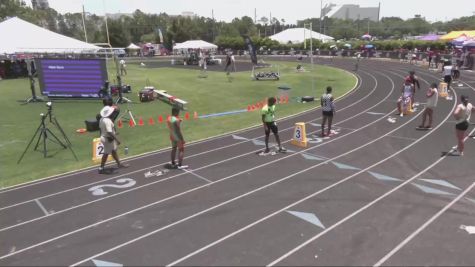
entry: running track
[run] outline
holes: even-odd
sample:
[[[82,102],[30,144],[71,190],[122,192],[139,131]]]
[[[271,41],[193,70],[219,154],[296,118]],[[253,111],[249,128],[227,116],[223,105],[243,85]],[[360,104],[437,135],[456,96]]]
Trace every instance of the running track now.
[[[299,149],[289,144],[295,122],[305,121],[309,138],[319,131],[320,110],[313,110],[279,121],[280,134],[290,152],[266,157],[255,155],[262,149],[263,129],[257,127],[187,145],[186,161],[192,168],[187,171],[171,171],[161,176],[145,177],[144,172],[160,170],[169,157],[169,150],[159,151],[128,160],[132,167],[110,176],[98,175],[96,167],[0,190],[0,265],[31,266],[56,265],[88,266],[103,265],[107,262],[125,266],[138,265],[267,265],[271,266],[322,265],[363,265],[367,266],[402,265],[475,265],[474,237],[469,234],[470,226],[475,226],[475,204],[474,173],[475,145],[472,139],[467,139],[465,157],[443,156],[455,143],[453,111],[457,102],[440,98],[432,131],[418,131],[414,128],[420,124],[425,90],[429,84],[439,79],[441,75],[415,67],[423,88],[416,95],[416,101],[422,102],[415,114],[401,118],[394,115],[403,77],[410,67],[403,63],[372,61],[360,61],[356,88],[338,101],[334,128],[340,132],[328,139],[314,139],[307,149]],[[475,75],[471,72],[462,72],[463,87],[454,86],[456,97],[463,93],[475,100]],[[318,59],[317,63],[331,65],[351,71],[354,61],[341,59]],[[115,185],[102,187],[107,194],[93,196],[89,188],[104,184]],[[397,120],[393,123],[387,120],[392,117]],[[125,184],[131,187],[117,188]]]

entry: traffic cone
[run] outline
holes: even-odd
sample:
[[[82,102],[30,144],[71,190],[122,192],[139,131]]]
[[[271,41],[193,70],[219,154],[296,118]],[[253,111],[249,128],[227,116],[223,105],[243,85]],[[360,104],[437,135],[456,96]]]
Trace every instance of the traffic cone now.
[[[252,109],[253,111],[256,110],[256,106],[254,105],[252,105]]]
[[[129,126],[131,127],[135,127],[135,124],[133,120],[131,120],[133,119],[129,120]]]
[[[123,127],[123,123],[121,119],[119,119],[118,124],[118,128],[122,128]]]
[[[189,112],[186,112],[185,116],[185,120],[189,120],[190,116]]]
[[[171,117],[171,115],[168,115],[167,117],[167,121],[170,121]]]
[[[144,126],[144,122],[141,116],[138,123],[139,126]]]
[[[198,119],[198,114],[195,110],[194,115],[194,119]]]
[[[155,124],[154,121],[153,117],[150,117],[149,119],[149,123],[147,124],[151,125],[154,125]]]
[[[161,114],[158,118],[159,123],[163,123],[163,118]]]
[[[252,111],[252,109],[251,105],[249,105],[248,104],[247,109],[248,112]]]
[[[288,94],[285,98],[286,103],[289,103],[289,97]]]

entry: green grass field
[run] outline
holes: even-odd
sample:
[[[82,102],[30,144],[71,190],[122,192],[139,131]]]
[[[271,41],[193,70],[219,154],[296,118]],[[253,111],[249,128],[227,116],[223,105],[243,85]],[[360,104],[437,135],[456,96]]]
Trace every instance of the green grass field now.
[[[196,111],[199,115],[245,109],[248,105],[279,94],[278,85],[289,85],[292,89],[287,91],[291,99],[290,103],[278,106],[277,113],[278,118],[315,107],[320,103],[314,102],[302,104],[292,100],[297,97],[308,95],[318,96],[322,94],[326,86],[331,85],[334,89],[334,95],[338,97],[354,87],[356,81],[354,76],[341,70],[317,65],[311,72],[295,73],[296,63],[286,62],[272,62],[280,67],[281,77],[280,81],[251,81],[250,71],[233,73],[231,83],[223,72],[208,72],[208,78],[198,78],[200,71],[174,68],[144,68],[132,63],[128,64],[128,73],[123,82],[132,85],[133,93],[124,95],[134,101],[130,106],[137,120],[142,117],[146,125],[142,127],[129,128],[127,125],[118,131],[123,142],[119,152],[123,158],[124,144],[129,147],[129,156],[169,147],[168,131],[165,124],[157,124],[157,119],[160,114],[165,118],[170,112],[170,106],[160,101],[139,103],[137,93],[145,84],[148,78],[150,84],[188,102],[187,110],[192,114]],[[41,152],[33,150],[34,142],[20,164],[16,163],[40,123],[40,114],[48,111],[44,103],[32,103],[24,106],[20,101],[31,96],[28,79],[0,80],[0,107],[1,111],[0,122],[1,127],[0,136],[0,187],[5,187],[77,169],[95,165],[92,161],[92,139],[98,136],[98,132],[79,134],[76,129],[85,127],[84,120],[95,117],[102,107],[102,102],[97,100],[62,100],[53,102],[53,112],[68,136],[79,159],[77,162],[70,151],[52,143],[48,143],[48,157],[44,159]],[[185,139],[189,142],[260,124],[260,114],[255,111],[233,115],[185,121],[183,127]],[[115,69],[109,63],[109,78],[114,77]],[[154,117],[155,125],[147,126],[150,117]],[[127,110],[127,104],[122,104],[121,111]],[[304,65],[307,70],[311,70],[310,66]],[[55,128],[49,127],[56,133]]]

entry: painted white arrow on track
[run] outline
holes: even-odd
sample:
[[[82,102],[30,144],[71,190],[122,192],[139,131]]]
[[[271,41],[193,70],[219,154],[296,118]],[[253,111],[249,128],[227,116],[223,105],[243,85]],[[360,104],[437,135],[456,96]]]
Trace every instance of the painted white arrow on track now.
[[[462,225],[461,224],[460,229],[464,230],[468,232],[468,234],[475,234],[475,226],[468,226]]]
[[[325,227],[316,215],[312,213],[308,213],[296,211],[286,211],[289,213],[297,217],[313,224],[323,229],[325,229]]]
[[[123,264],[121,264],[110,262],[98,260],[92,260],[95,265],[95,266],[100,267],[123,267]]]
[[[371,112],[367,112],[367,114],[374,115],[385,115],[385,113]]]
[[[385,175],[373,172],[367,172],[370,174],[374,177],[380,180],[387,181],[402,181],[401,179],[392,177]]]
[[[348,165],[340,163],[339,163],[332,161],[332,165],[333,163],[337,168],[341,169],[354,170],[362,170],[359,168]]]
[[[443,186],[454,189],[461,190],[460,188],[452,184],[447,181],[439,179],[418,179],[429,183],[431,183]]]
[[[247,138],[235,135],[232,135],[233,139],[240,140],[250,140]]]
[[[448,195],[453,195],[453,194],[448,192],[433,188],[426,186],[421,185],[414,183],[410,183],[412,184],[424,192],[430,194]]]

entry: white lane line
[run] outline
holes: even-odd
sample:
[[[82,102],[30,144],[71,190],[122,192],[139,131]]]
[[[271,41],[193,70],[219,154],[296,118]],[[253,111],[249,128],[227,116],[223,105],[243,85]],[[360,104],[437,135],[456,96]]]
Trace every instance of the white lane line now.
[[[0,188],[0,194],[47,182],[53,181],[75,175],[95,170],[97,166],[92,166],[55,175],[11,186]],[[200,144],[214,140],[225,138],[231,135],[249,131],[262,127],[261,123],[234,131],[232,131],[214,136],[205,138],[191,142],[186,145],[189,146]],[[361,77],[357,74],[341,69],[344,71],[353,76],[356,80],[353,88],[344,94],[338,97],[335,101],[338,102],[343,100],[359,90],[361,87]],[[159,149],[159,150],[148,152],[123,159],[125,162],[136,160],[141,158],[159,154],[170,151],[170,147]],[[283,117],[276,121],[280,122],[291,119],[312,112],[321,108],[320,106]],[[354,103],[348,106],[352,106],[356,103]],[[339,69],[341,68],[335,67],[333,67]],[[368,75],[371,75],[367,72]]]
[[[197,176],[196,177],[209,183],[212,183],[212,181],[210,181],[210,180],[203,177],[204,176],[199,175],[192,171],[187,169],[182,169],[186,172],[193,175],[193,176]]]
[[[439,163],[448,156],[446,155],[445,155],[434,162],[429,166],[409,179],[394,188],[356,211],[326,229],[315,236],[309,239],[303,243],[286,253],[266,266],[273,266],[302,248],[343,223],[370,207],[394,192],[401,188],[429,170]],[[446,120],[450,117],[454,110],[457,102],[454,102],[451,112],[447,116],[437,127],[430,131],[431,132],[435,131],[435,130],[443,125]],[[456,96],[456,92],[454,90],[454,96]],[[427,136],[431,133],[429,133],[423,136]]]
[[[400,136],[391,135],[387,137],[393,138],[405,140],[412,141],[417,140],[417,138],[404,137]]]
[[[463,197],[471,190],[474,188],[475,184],[475,182],[474,182],[458,196],[447,205],[434,215],[422,225],[415,231],[400,243],[393,249],[376,263],[372,266],[376,267],[380,266],[396,253],[403,247],[406,245],[415,237],[426,228],[446,211],[451,207]]]
[[[168,266],[173,266],[178,264],[222,242],[252,227],[266,220],[294,207],[299,204],[324,192],[342,183],[347,181],[368,170],[398,155],[421,141],[431,134],[428,132],[427,134],[418,139],[414,140],[414,142],[390,156],[366,168],[322,189],[312,194],[266,216],[250,224],[215,241],[185,256],[167,265]],[[442,126],[444,122],[441,122],[434,130]],[[448,116],[444,119],[446,120],[450,117],[451,111]],[[329,161],[334,160],[335,158],[326,160]],[[413,120],[418,116],[416,116],[411,120]],[[325,231],[331,230],[327,228]],[[337,226],[332,226],[332,229],[335,227]],[[269,264],[273,266],[273,263]],[[406,124],[410,122],[409,120]]]
[[[126,173],[120,175],[97,181],[87,184],[68,189],[50,194],[39,197],[36,198],[42,199],[62,194],[69,192],[86,187],[89,187],[96,184],[103,183],[107,181],[126,176],[146,170],[152,168],[160,166],[168,162],[162,162],[162,163]],[[187,158],[191,158],[202,155],[212,152],[231,147],[239,145],[260,138],[264,136],[259,136],[254,138],[244,141],[237,142],[232,144],[208,150],[195,154],[187,156]],[[370,92],[364,97],[341,109],[342,110],[346,110],[362,101],[370,96],[376,90],[377,86],[375,86],[371,92]],[[21,202],[0,208],[0,211],[6,209],[29,203],[35,200],[31,199],[26,201]],[[279,131],[282,132],[295,129],[292,126]],[[366,73],[370,76],[376,81],[376,79],[372,74]],[[336,125],[349,119],[354,117],[354,116],[335,124]],[[308,122],[316,121],[322,117],[314,119]],[[350,91],[352,92],[360,88],[361,84],[357,88]],[[283,120],[288,117],[278,120],[279,122]],[[289,117],[298,116],[296,115],[291,115]],[[310,110],[318,109],[319,107]],[[359,77],[357,81],[361,80]],[[343,96],[345,96],[350,93],[348,93]]]
[[[48,212],[38,199],[35,199],[35,201],[40,208],[43,212],[45,215],[49,215],[49,214]]]
[[[243,194],[234,198],[221,203],[207,209],[206,209],[165,226],[116,246],[112,248],[94,255],[88,258],[70,265],[71,266],[76,266],[84,263],[94,258],[96,258],[136,242],[174,226],[181,223],[189,220],[210,211],[247,196],[264,189],[281,182],[287,180],[300,174],[308,171],[336,159],[347,155],[351,153],[367,146],[383,138],[387,135],[398,130],[404,126],[408,124],[417,118],[417,116],[415,116],[405,123],[384,135],[365,144],[337,156],[333,158],[327,160],[318,164],[302,170],[291,175],[287,176],[268,184]],[[339,184],[343,182],[340,181],[328,187],[330,188]],[[300,154],[310,149],[306,149],[295,154]],[[397,155],[403,151],[391,155],[391,158]],[[385,118],[383,117],[375,121],[378,121]],[[393,84],[393,90],[394,88],[394,82]]]
[[[35,244],[17,251],[14,253],[0,256],[0,260],[23,252],[37,247],[88,229],[107,222],[147,208],[175,198],[198,190],[205,187],[207,187],[211,184],[205,184],[207,185],[199,186],[194,188],[169,197],[129,211],[89,225],[75,230]],[[221,179],[213,182],[212,184],[218,183],[239,175],[282,160],[305,152],[311,149],[313,149],[338,140],[354,132],[351,132],[321,144],[281,158],[259,165],[249,169]],[[391,95],[394,90],[394,84],[388,75],[381,73],[382,75],[387,77],[392,84],[392,88],[388,95],[382,100],[367,110],[369,110],[381,103]],[[361,130],[370,126],[384,119],[386,117],[381,117],[366,125],[359,128],[358,130]],[[23,224],[25,223],[21,223],[16,225],[1,229],[0,232]],[[75,207],[75,208],[99,201],[97,200],[85,203]],[[26,224],[46,217],[41,217],[25,222]],[[74,208],[69,208],[55,213],[54,214],[62,213]],[[374,76],[368,73],[371,76],[375,79],[376,83],[374,90],[377,88],[378,83]],[[116,195],[128,192],[132,189],[128,189]],[[112,195],[102,198],[104,199],[115,195]],[[392,114],[393,110],[386,115]],[[146,185],[140,186],[145,188]],[[260,150],[255,150],[253,153]],[[134,189],[141,188],[138,187]]]
[[[8,230],[13,228],[45,218],[49,216],[55,215],[94,203],[119,195],[158,183],[167,181],[173,178],[180,176],[184,174],[179,174],[150,183],[139,186],[113,194],[107,196],[102,198],[87,202],[62,210],[56,212],[47,216],[43,216],[19,223],[15,225],[10,226],[0,229],[0,232]],[[252,155],[256,152],[261,150],[254,150],[248,153],[244,153],[240,155],[206,165],[202,167],[195,169],[195,171],[203,169],[220,164],[221,163],[229,161],[248,155]],[[343,138],[351,133],[348,133],[330,141],[321,144],[314,147],[319,147],[338,139]],[[383,100],[388,98],[394,90],[394,85],[391,91],[384,99],[368,109],[367,110],[371,109],[376,106],[383,102]],[[372,91],[373,93],[376,89],[378,84],[376,77],[368,73],[369,76],[372,76],[376,83]],[[363,129],[384,118],[384,117],[370,123],[358,129],[359,130]],[[339,122],[334,125],[337,125],[353,118],[360,114],[355,114],[355,115]],[[123,177],[129,175],[130,173],[126,174],[122,174],[105,180],[109,180],[114,178]],[[283,144],[290,142],[292,140],[288,140],[283,142]],[[150,168],[155,167],[154,166],[142,169],[142,171]],[[283,157],[275,161],[286,159]],[[366,95],[363,99],[370,95]],[[294,129],[291,127],[287,129]],[[74,189],[72,189],[65,191],[70,191]],[[357,101],[352,104],[358,103]],[[313,131],[308,134],[314,133]],[[242,142],[248,142],[247,140]],[[359,113],[361,114],[365,112]],[[92,184],[96,184],[96,182]],[[55,195],[59,193],[55,193]],[[159,166],[161,165],[154,165]]]

